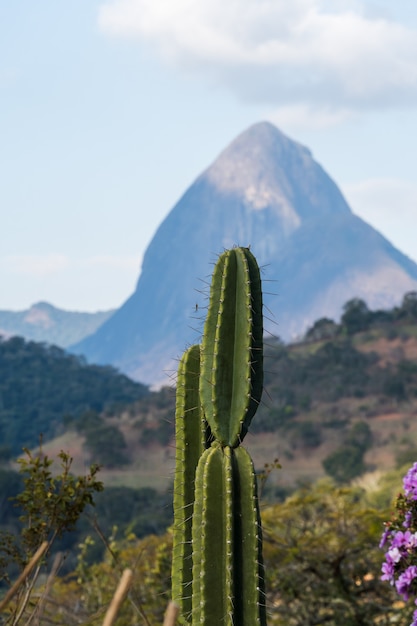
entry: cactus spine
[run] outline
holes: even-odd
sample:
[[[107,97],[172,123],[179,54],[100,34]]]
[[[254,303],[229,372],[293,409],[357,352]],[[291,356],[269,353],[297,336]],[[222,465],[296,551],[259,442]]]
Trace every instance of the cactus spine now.
[[[188,439],[177,435],[177,462],[174,504],[175,514],[173,580],[173,598],[178,602],[182,592],[181,608],[183,616],[195,626],[213,626],[220,623],[229,626],[266,626],[266,617],[263,585],[262,542],[255,474],[252,461],[247,451],[240,446],[260,401],[263,383],[262,320],[262,295],[259,271],[255,258],[247,248],[234,248],[223,253],[216,264],[211,285],[209,306],[200,353],[199,402],[194,399],[193,404],[202,408],[192,417],[201,424],[194,424]],[[209,448],[207,440],[196,437],[204,418],[208,423],[214,440]],[[181,485],[182,480],[190,482],[192,503],[176,494],[187,491]],[[181,433],[181,416],[187,409],[177,400],[177,433]],[[178,561],[192,560],[192,577],[188,568],[185,578]],[[180,390],[176,393],[182,398],[183,372],[181,361],[179,371]],[[179,505],[185,511],[192,509],[191,536],[189,515],[176,512]],[[184,600],[189,594],[184,590],[190,582],[192,599],[191,605]],[[183,528],[182,534],[177,532],[178,524]],[[181,541],[187,548],[178,546]]]

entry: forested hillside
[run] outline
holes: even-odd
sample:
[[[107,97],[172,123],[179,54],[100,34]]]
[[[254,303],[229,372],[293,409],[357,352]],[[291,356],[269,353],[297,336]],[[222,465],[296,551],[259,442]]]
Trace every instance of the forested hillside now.
[[[371,469],[393,467],[398,463],[417,454],[417,294],[411,292],[405,296],[401,306],[389,311],[370,311],[363,301],[356,299],[346,303],[340,324],[328,319],[318,320],[298,343],[286,345],[276,338],[266,338],[265,355],[265,393],[247,442],[258,468],[278,456],[285,469],[283,482],[294,485],[305,477],[317,478],[326,473],[342,482]],[[59,436],[51,451],[68,446],[81,468],[85,460],[101,463],[108,484],[149,486],[164,490],[173,476],[175,389],[166,386],[156,393],[107,367],[91,366],[57,348],[16,338],[0,343],[0,425],[2,429],[3,459],[8,453],[19,454],[23,445],[36,446],[41,432],[47,449],[52,438]]]
[[[84,412],[90,409],[100,412],[119,409],[123,406],[145,397],[149,392],[147,387],[135,382],[117,372],[114,368],[86,364],[81,358],[70,355],[60,348],[25,340],[19,337],[15,337],[8,340],[0,340],[0,436],[1,446],[0,453],[3,458],[20,453],[22,446],[32,447],[37,445],[41,433],[47,440],[65,430],[65,415],[77,418]]]
[[[390,311],[370,311],[362,299],[346,302],[340,324],[328,319],[317,320],[300,342],[285,346],[277,337],[265,340],[265,394],[247,441],[259,473],[264,531],[268,610],[271,624],[316,625],[315,616],[322,615],[330,626],[345,624],[409,624],[412,608],[397,602],[394,589],[379,579],[383,553],[378,547],[384,520],[389,519],[392,499],[401,488],[401,475],[417,458],[417,293],[406,294],[402,305]],[[67,555],[61,573],[72,572],[69,577],[56,579],[45,613],[55,623],[70,624],[89,619],[113,594],[122,567],[135,570],[134,595],[141,600],[141,618],[130,603],[123,606],[120,624],[160,624],[170,593],[171,532],[165,532],[172,522],[172,471],[175,451],[174,430],[175,392],[168,386],[154,393],[108,368],[89,366],[53,347],[13,339],[0,343],[0,365],[3,427],[7,433],[7,410],[15,415],[14,432],[19,433],[19,414],[23,415],[22,430],[29,429],[36,445],[40,426],[48,437],[61,433],[59,437],[45,441],[42,452],[53,458],[60,446],[74,456],[73,471],[83,474],[87,462],[100,462],[104,491],[94,495],[95,508],[89,506],[74,530],[55,546]],[[15,536],[20,532],[19,511],[9,499],[25,488],[14,464],[4,462],[0,474],[0,540],[8,530]],[[59,605],[59,615],[53,617],[54,607]],[[7,571],[14,575],[13,562]]]

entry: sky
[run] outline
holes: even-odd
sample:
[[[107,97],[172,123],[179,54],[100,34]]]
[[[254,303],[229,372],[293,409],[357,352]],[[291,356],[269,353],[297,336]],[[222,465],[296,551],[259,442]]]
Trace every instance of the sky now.
[[[305,145],[343,192],[353,211],[375,227],[405,254],[417,261],[417,3],[413,0],[185,0],[0,0],[0,310],[22,310],[41,300],[67,310],[94,311],[119,307],[135,289],[144,252],[161,222],[193,181],[237,135],[256,122],[268,120],[291,138]]]

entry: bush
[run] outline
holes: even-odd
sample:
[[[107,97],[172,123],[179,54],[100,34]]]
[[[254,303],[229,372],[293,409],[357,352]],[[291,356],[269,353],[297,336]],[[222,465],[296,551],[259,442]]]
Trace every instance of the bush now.
[[[323,461],[323,467],[326,473],[338,483],[346,483],[363,474],[366,469],[364,462],[364,450],[357,446],[351,444],[341,446],[338,450],[326,457]]]
[[[123,435],[116,426],[101,425],[97,428],[93,429],[87,429],[86,434],[85,445],[91,454],[93,462],[108,467],[115,467],[127,464],[129,460],[126,450],[127,446]]]

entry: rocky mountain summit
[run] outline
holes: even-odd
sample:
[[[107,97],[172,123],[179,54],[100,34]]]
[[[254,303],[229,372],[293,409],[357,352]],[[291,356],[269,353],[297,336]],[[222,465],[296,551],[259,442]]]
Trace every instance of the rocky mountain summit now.
[[[205,280],[218,253],[234,245],[250,246],[263,270],[266,331],[287,340],[300,336],[317,319],[324,316],[339,319],[343,303],[354,297],[364,298],[370,308],[388,308],[400,302],[405,292],[417,289],[417,265],[395,248],[380,234],[352,212],[338,187],[315,160],[307,148],[291,140],[270,123],[264,122],[254,125],[237,137],[186,191],[159,227],[146,252],[135,292],[96,332],[72,347],[73,351],[84,354],[89,361],[103,364],[110,363],[136,379],[149,384],[168,383],[167,375],[176,370],[176,359],[189,344],[199,340],[207,299]]]

